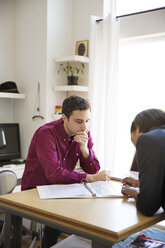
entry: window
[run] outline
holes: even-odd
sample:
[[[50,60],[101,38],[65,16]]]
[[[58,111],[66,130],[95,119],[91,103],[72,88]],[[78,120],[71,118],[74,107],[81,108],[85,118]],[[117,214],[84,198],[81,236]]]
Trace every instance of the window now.
[[[159,8],[165,7],[165,0],[116,0],[116,14],[117,16],[122,15],[133,13],[149,10]]]
[[[146,109],[151,108],[159,108],[165,110],[165,93],[164,89],[165,81],[164,62],[165,54],[165,34],[164,36],[148,38],[142,38],[137,40],[133,40],[121,41],[119,55],[119,69],[118,92],[118,111],[117,132],[117,136],[115,154],[115,169],[120,170],[129,170],[131,165],[135,150],[133,145],[130,140],[130,128],[132,121],[137,113]]]

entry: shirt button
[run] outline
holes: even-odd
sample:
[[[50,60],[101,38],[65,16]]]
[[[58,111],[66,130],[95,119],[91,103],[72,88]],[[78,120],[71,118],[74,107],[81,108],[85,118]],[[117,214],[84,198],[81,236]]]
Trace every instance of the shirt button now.
[[[77,152],[76,156],[80,155],[78,154]]]
[[[65,142],[65,139],[64,140]]]
[[[92,165],[92,163],[89,164]]]
[[[65,157],[63,160],[65,161]]]

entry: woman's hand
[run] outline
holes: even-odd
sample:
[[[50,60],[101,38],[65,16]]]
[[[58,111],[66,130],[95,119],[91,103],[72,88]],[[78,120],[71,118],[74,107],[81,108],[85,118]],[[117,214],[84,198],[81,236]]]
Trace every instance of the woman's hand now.
[[[137,180],[131,177],[127,177],[123,179],[122,178],[122,182],[124,186],[128,185],[129,186],[136,187],[134,188],[139,187],[139,180]]]
[[[129,196],[136,199],[139,192],[139,187],[138,189],[133,187],[131,187],[127,185],[123,185],[122,190],[121,189],[122,194]]]

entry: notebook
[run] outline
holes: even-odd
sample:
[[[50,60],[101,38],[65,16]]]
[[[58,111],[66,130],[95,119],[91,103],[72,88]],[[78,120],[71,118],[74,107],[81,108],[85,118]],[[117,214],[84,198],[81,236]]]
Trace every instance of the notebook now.
[[[39,194],[40,199],[61,198],[102,198],[109,197],[126,197],[121,192],[122,184],[118,182],[112,181],[96,181],[98,182],[88,183],[85,182],[81,183],[70,184],[60,185],[49,185],[37,186],[37,190]]]

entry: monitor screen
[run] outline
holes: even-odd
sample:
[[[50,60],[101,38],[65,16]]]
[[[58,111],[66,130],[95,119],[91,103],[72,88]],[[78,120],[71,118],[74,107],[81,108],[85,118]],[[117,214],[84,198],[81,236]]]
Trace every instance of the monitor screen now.
[[[19,124],[17,123],[0,123],[0,166],[4,164],[2,163],[5,161],[9,161],[13,159],[16,159],[21,158],[21,154],[20,139]]]

